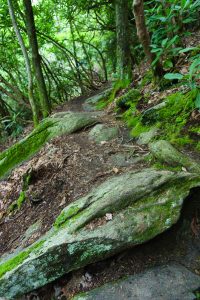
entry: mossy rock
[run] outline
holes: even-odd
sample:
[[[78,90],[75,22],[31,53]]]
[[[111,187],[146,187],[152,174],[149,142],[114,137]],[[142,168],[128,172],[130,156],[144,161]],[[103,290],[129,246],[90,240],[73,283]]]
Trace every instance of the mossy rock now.
[[[142,132],[139,136],[137,142],[140,145],[146,145],[148,144],[154,139],[158,136],[159,132],[158,128],[154,127],[153,127],[149,129],[150,130],[146,132]]]
[[[111,94],[113,89],[114,88],[108,88],[102,92],[87,99],[83,104],[83,109],[88,112],[93,111],[95,111],[101,109],[97,107],[97,106],[99,102],[104,102],[105,104]]]
[[[157,127],[159,130],[159,134],[162,138],[170,141],[171,143],[181,147],[188,144],[195,146],[197,146],[197,140],[192,138],[192,133],[189,131],[193,128],[190,128],[189,123],[190,117],[194,109],[195,105],[195,101],[197,93],[195,89],[189,92],[184,94],[178,92],[167,97],[164,101],[157,105],[141,113],[131,108],[125,112],[123,116],[129,127],[132,128],[131,133],[133,137],[137,137],[143,132],[148,132],[151,127]]]
[[[100,143],[104,141],[110,141],[118,137],[119,133],[119,131],[117,127],[109,127],[105,125],[101,124],[99,124],[94,127],[94,129],[93,127],[89,133],[89,139],[95,141],[96,143]]]
[[[141,121],[143,125],[151,125],[158,121],[160,121],[160,110],[165,107],[166,107],[166,102],[162,102],[148,109],[143,112],[141,117]]]
[[[127,109],[134,105],[136,106],[138,102],[142,97],[142,96],[139,90],[135,89],[131,89],[125,94],[118,98],[116,102],[116,107],[120,109]]]
[[[101,260],[134,246],[148,241],[171,227],[179,219],[184,199],[188,196],[190,189],[200,186],[200,175],[183,172],[159,171],[152,169],[146,169],[139,172],[132,171],[112,178],[106,181],[86,195],[65,208],[57,219],[53,230],[52,230],[38,242],[9,259],[4,259],[0,261],[0,297],[6,297],[12,299],[46,284],[71,271]],[[106,221],[105,215],[108,213],[112,215],[112,220]]]
[[[164,140],[160,140],[155,142],[154,142],[149,145],[149,148],[151,152],[160,162],[168,164],[169,166],[176,167],[182,167],[186,168],[186,170],[191,172],[200,173],[200,167],[198,163],[194,161],[189,157],[188,157],[180,152],[171,145],[168,141]]]
[[[97,121],[97,116],[93,114],[89,113],[84,113],[66,112],[64,113],[59,113],[42,121],[37,128],[32,131],[29,135],[15,144],[11,147],[0,154],[0,178],[4,176],[7,172],[11,170],[19,164],[26,160],[39,151],[45,143],[46,143],[51,139],[57,136],[64,134],[70,134],[87,126],[93,124]]]

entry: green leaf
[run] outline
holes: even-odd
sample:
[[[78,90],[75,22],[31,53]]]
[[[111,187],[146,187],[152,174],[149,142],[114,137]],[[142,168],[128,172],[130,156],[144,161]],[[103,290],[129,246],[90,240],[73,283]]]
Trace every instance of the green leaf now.
[[[184,76],[182,74],[178,73],[168,73],[164,75],[164,78],[168,80],[172,80],[176,79],[181,80]]]
[[[179,51],[179,54],[184,53],[195,50],[199,50],[199,47],[188,47]]]
[[[172,61],[168,59],[168,60],[165,61],[163,65],[165,69],[166,68],[172,68],[173,66],[173,65]]]

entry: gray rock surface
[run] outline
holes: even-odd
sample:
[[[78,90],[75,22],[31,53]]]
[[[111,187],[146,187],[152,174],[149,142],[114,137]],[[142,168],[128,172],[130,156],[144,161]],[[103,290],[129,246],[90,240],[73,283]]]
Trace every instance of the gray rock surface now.
[[[109,141],[118,137],[119,131],[117,127],[109,127],[105,125],[101,124],[99,124],[92,128],[92,129],[89,133],[89,139],[95,141],[96,143],[100,143],[104,141]]]
[[[101,287],[86,293],[83,293],[74,297],[73,300],[142,300],[194,300],[195,296],[193,292],[200,287],[200,277],[194,274],[181,265],[175,264],[170,264],[165,266],[156,267],[139,274],[133,276],[129,276],[125,279],[117,281],[118,282],[109,283]]]
[[[153,169],[146,169],[140,172],[129,172],[112,178],[102,183],[99,187],[95,188],[87,195],[74,202],[65,208],[55,222],[55,228],[46,235],[40,242],[35,244],[14,256],[9,260],[4,259],[0,261],[0,296],[10,299],[42,286],[71,271],[113,255],[136,245],[141,244],[151,239],[171,227],[179,218],[184,199],[188,196],[190,189],[200,185],[200,177],[196,174],[192,174],[185,172],[176,173],[168,171],[157,171]],[[105,220],[108,213],[113,217]]]
[[[143,160],[144,160],[144,158],[143,156],[137,157],[139,156],[134,156],[133,154],[129,153],[119,153],[117,154],[113,154],[109,159],[109,163],[114,166],[119,167],[126,167],[137,163]]]
[[[114,88],[109,88],[100,93],[87,99],[83,104],[82,106],[84,110],[89,112],[91,111],[95,111],[99,109],[96,108],[96,104],[97,105],[99,101],[105,100],[106,101],[111,93],[113,89]]]
[[[164,140],[161,140],[154,142],[149,145],[149,148],[152,154],[159,160],[164,163],[166,163],[171,166],[176,167],[180,166],[186,168],[187,171],[200,173],[200,166],[190,158],[180,152],[171,145],[168,141]]]
[[[150,143],[158,134],[159,132],[158,128],[154,127],[152,127],[149,131],[145,132],[144,132],[140,134],[138,139],[137,142],[140,145],[146,145]]]

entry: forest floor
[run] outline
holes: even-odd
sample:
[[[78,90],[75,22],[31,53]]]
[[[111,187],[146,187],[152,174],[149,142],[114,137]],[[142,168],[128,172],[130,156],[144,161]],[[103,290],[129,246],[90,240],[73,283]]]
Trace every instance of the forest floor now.
[[[117,120],[114,111],[108,107],[102,112],[101,123],[119,128],[119,137],[111,141],[97,144],[88,138],[89,127],[72,135],[58,137],[45,145],[42,150],[31,159],[15,169],[8,178],[0,182],[0,255],[16,250],[19,246],[24,247],[30,245],[42,235],[49,230],[62,209],[75,200],[88,193],[91,189],[115,174],[120,174],[132,169],[136,170],[149,166],[149,162],[144,158],[149,154],[146,146],[140,146],[130,138],[128,130],[122,121]],[[56,281],[20,299],[32,300],[69,299],[75,294],[92,289],[103,284],[127,275],[133,275],[153,266],[173,261],[180,263],[200,276],[200,236],[196,225],[197,219],[200,214],[200,205],[199,201],[200,190],[193,190],[185,203],[181,219],[173,228],[144,245],[138,246],[101,262],[90,265],[66,275]],[[33,175],[27,193],[29,198],[23,204],[20,210],[11,215],[7,213],[8,206],[19,197],[22,186],[23,175],[31,168]],[[83,104],[87,97],[78,97],[56,110],[56,112],[65,111],[83,111]],[[119,166],[112,158],[119,154],[124,154],[128,159],[134,159],[135,163]]]

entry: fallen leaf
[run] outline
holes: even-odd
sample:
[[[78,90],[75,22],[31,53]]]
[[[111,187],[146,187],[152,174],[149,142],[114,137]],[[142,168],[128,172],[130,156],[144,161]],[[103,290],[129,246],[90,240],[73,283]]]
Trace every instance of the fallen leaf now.
[[[105,217],[106,221],[111,221],[113,219],[113,215],[111,213],[107,213]]]
[[[117,168],[113,168],[113,172],[116,174],[120,173],[119,172],[119,169]]]

